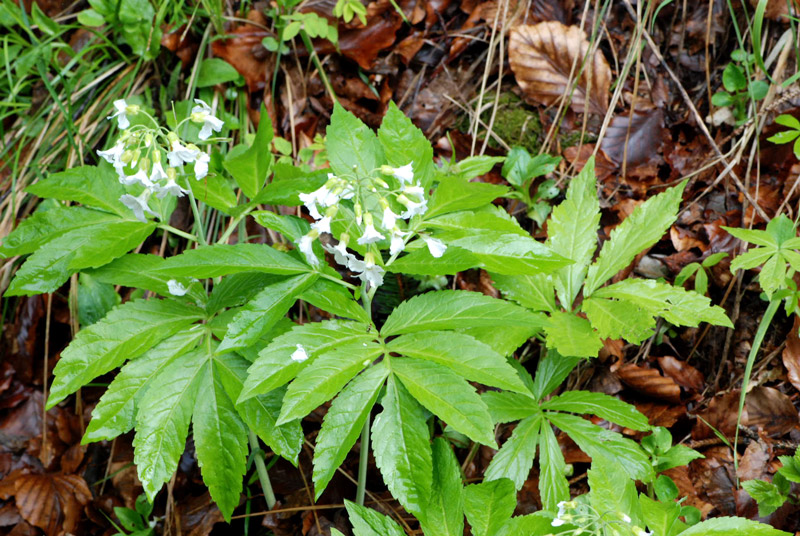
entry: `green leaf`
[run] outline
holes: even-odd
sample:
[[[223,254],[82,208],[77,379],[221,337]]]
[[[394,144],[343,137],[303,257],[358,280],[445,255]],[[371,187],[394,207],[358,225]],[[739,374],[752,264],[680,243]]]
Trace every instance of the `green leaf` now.
[[[681,512],[680,506],[675,502],[664,503],[651,499],[645,494],[639,495],[639,501],[644,521],[654,534],[666,536],[675,536],[685,530],[686,525],[678,519]]]
[[[282,387],[272,391],[265,395],[255,396],[235,405],[239,415],[251,430],[259,437],[277,454],[297,465],[298,455],[302,447],[304,436],[299,419],[279,426],[276,423],[286,389]],[[230,400],[236,401],[240,395],[242,387],[247,376],[247,369],[250,363],[245,359],[233,353],[229,353],[214,356],[214,370],[223,385]]]
[[[368,325],[360,323],[336,320],[328,321],[297,326],[287,333],[276,338],[260,353],[258,358],[249,369],[248,376],[240,396],[240,402],[258,394],[265,394],[287,383],[310,364],[320,354],[341,345],[356,345],[370,342],[375,338],[368,333]],[[290,358],[299,343],[304,348],[310,358],[304,361],[295,361]]]
[[[166,300],[135,300],[116,307],[102,320],[79,332],[68,347],[63,352],[53,372],[55,376],[47,403],[49,409],[91,380],[116,368],[126,360],[137,357],[161,341],[186,328],[202,316],[197,308]]]
[[[317,279],[317,273],[305,273],[265,287],[259,292],[238,312],[229,325],[227,333],[218,348],[219,352],[241,349],[250,346],[269,331],[280,318],[284,316],[297,299],[298,295],[310,287]]]
[[[409,253],[399,258],[393,263],[386,267],[387,271],[397,273],[420,275],[453,275],[465,270],[478,266],[479,262],[473,254],[463,249],[453,246],[448,246],[443,255],[437,258],[431,255],[427,247],[421,247],[414,250],[409,249]]]
[[[508,192],[507,187],[481,182],[469,182],[458,177],[445,176],[440,181],[429,203],[425,218],[429,219],[440,215],[463,210],[477,209],[491,203],[497,198],[505,196]]]
[[[519,422],[510,437],[492,459],[484,474],[484,479],[488,481],[506,478],[512,480],[516,490],[520,490],[527,479],[531,469],[535,455],[541,421],[541,413],[526,418]]]
[[[240,417],[224,388],[216,366],[215,360],[211,360],[200,379],[198,389],[203,395],[197,397],[192,419],[194,441],[198,463],[200,467],[203,480],[226,521],[229,522],[233,511],[238,505],[242,488],[242,478],[246,469],[248,450],[248,429]]]
[[[544,317],[505,301],[495,299],[476,292],[462,291],[437,291],[416,296],[400,304],[387,319],[381,330],[381,334],[385,336],[433,330],[462,329],[471,327],[510,326],[529,327],[533,328],[542,327],[544,323]]]
[[[557,311],[552,313],[544,328],[546,335],[547,347],[555,349],[560,355],[595,358],[602,347],[602,342],[597,332],[593,330],[589,321],[570,312]]]
[[[568,391],[543,403],[541,409],[571,412],[579,414],[592,414],[608,421],[630,429],[641,431],[648,431],[650,427],[647,417],[641,413],[632,405],[605,394],[586,391]]]
[[[120,197],[126,193],[125,189],[119,182],[116,172],[109,166],[81,166],[50,175],[46,180],[41,180],[27,187],[26,192],[42,198],[52,198],[64,201],[73,201],[119,215],[125,218],[130,217],[130,210],[119,201]]]
[[[462,333],[468,335],[489,346],[499,353],[504,356],[509,356],[532,337],[538,334],[541,329],[537,326],[508,326],[500,328],[493,326],[485,327],[474,327],[456,330],[458,333]]]
[[[245,195],[252,199],[256,196],[263,187],[272,165],[273,159],[270,149],[270,145],[273,135],[273,127],[268,113],[262,103],[259,123],[255,137],[251,146],[245,150],[223,161],[223,166],[230,173]]]
[[[7,296],[40,294],[55,291],[68,279],[71,274],[82,269],[101,266],[124,254],[142,243],[153,231],[155,224],[126,220],[117,220],[74,229],[50,241],[43,247],[30,256],[17,272],[6,293]]]
[[[394,167],[400,167],[411,162],[415,180],[419,181],[424,188],[429,187],[432,179],[434,170],[433,160],[433,150],[427,138],[396,105],[395,103],[390,101],[388,109],[385,114],[377,136],[388,164]],[[372,138],[367,137],[368,142],[366,147],[371,151],[373,146]],[[331,154],[330,135],[328,139],[329,155]],[[356,152],[366,150],[357,147]],[[371,170],[365,169],[367,176]],[[376,151],[376,156],[381,153]]]
[[[505,358],[490,347],[465,334],[440,331],[426,331],[403,335],[391,341],[387,346],[390,351],[407,356],[431,361],[448,367],[468,380],[503,389],[520,392],[527,391],[513,368],[507,363]]]
[[[709,519],[693,526],[680,533],[681,536],[740,536],[745,533],[748,536],[790,536],[790,533],[775,529],[768,525],[759,523],[745,518],[735,517],[716,517],[718,518]]]
[[[392,375],[387,381],[385,394],[381,402],[383,410],[374,420],[371,434],[376,464],[380,471],[389,490],[405,509],[420,519],[424,519],[424,514],[430,497],[432,482],[432,455],[425,413],[422,407]]]
[[[82,11],[78,13],[77,19],[80,24],[85,26],[92,27],[97,27],[102,26],[105,22],[103,16],[93,9],[89,8]]]
[[[747,80],[744,73],[741,68],[734,63],[730,62],[725,68],[722,76],[723,84],[726,90],[732,93],[744,90],[747,86]]]
[[[278,423],[280,424],[303,417],[334,396],[358,373],[384,352],[383,347],[373,342],[338,345],[333,349],[322,352],[314,359],[313,366],[304,368],[290,385],[285,396]]]
[[[783,126],[800,131],[800,120],[789,114],[781,114],[775,118],[774,122]]]
[[[504,162],[505,157],[496,157],[485,155],[479,155],[466,158],[449,167],[449,174],[462,180],[468,180],[485,174],[492,170],[496,165]]]
[[[800,136],[800,130],[789,130],[785,131],[779,132],[772,136],[766,139],[768,141],[777,144],[784,144],[792,142]]]
[[[309,267],[285,253],[279,251],[267,245],[259,244],[240,243],[235,245],[212,245],[199,247],[169,258],[164,263],[156,272],[161,275],[194,277],[199,278],[209,278],[242,272],[262,272],[288,275],[302,273],[310,271]]]
[[[165,261],[162,257],[150,254],[126,254],[99,268],[85,271],[99,281],[104,283],[148,290],[167,297],[171,296],[168,289],[168,280],[175,279],[189,288],[191,280],[187,277],[164,275],[158,273],[158,269],[162,267]],[[205,297],[205,292],[195,293],[191,287],[188,294],[197,300]]]
[[[206,310],[210,313],[216,313],[224,309],[239,306],[249,301],[264,288],[284,280],[284,277],[266,273],[254,272],[243,272],[224,277],[219,283],[215,284],[206,304]]]
[[[629,278],[595,292],[595,297],[620,299],[636,304],[654,316],[660,316],[672,324],[687,326],[697,326],[701,322],[728,327],[734,327],[720,306],[712,306],[710,299],[695,292],[688,291],[680,287],[675,287],[663,282],[633,278]]]
[[[119,216],[96,210],[77,206],[64,207],[58,203],[44,210],[40,208],[21,222],[18,227],[5,238],[0,249],[0,257],[9,258],[13,256],[33,253],[37,251],[50,241],[73,230],[90,228],[96,225],[120,221]]]
[[[609,459],[618,466],[631,478],[648,482],[652,477],[653,471],[647,456],[637,443],[618,434],[602,428],[580,417],[574,415],[546,412],[546,418],[570,436],[586,454],[593,458],[598,457]]]
[[[219,175],[213,174],[209,174],[201,181],[189,179],[188,182],[193,195],[197,200],[228,215],[232,214],[233,210],[237,205],[236,195],[227,179]]]
[[[508,479],[501,479],[467,486],[464,492],[464,510],[471,527],[473,536],[494,536],[513,514],[516,504],[516,493],[513,482]]]
[[[685,445],[678,444],[673,446],[664,454],[659,455],[656,464],[654,468],[657,473],[676,467],[687,465],[695,459],[702,458],[705,456]]]
[[[569,374],[582,359],[574,356],[563,356],[554,350],[549,350],[543,358],[539,360],[535,377],[531,391],[536,400],[540,400],[553,391],[564,381]]]
[[[219,58],[207,58],[202,61],[196,80],[196,86],[200,88],[213,86],[219,84],[223,84],[227,82],[234,82],[238,85],[242,85],[245,81],[235,68],[224,60]]]
[[[103,440],[110,440],[133,429],[136,421],[137,405],[153,380],[175,359],[195,346],[203,334],[202,330],[186,330],[173,335],[152,348],[139,357],[127,363],[115,377],[95,407],[82,440],[82,444]]]
[[[591,296],[601,285],[631,263],[637,254],[658,242],[675,220],[686,184],[685,180],[679,185],[668,189],[664,192],[650,198],[638,207],[618,226],[611,232],[610,239],[604,244],[596,261],[589,267],[584,289],[584,296]]]
[[[578,175],[571,179],[565,199],[561,204],[554,208],[548,224],[548,244],[551,250],[565,258],[573,260],[574,264],[561,268],[552,276],[562,307],[570,309],[585,279],[588,267],[597,246],[597,230],[600,219],[600,208],[596,188],[594,159],[592,156]]]
[[[496,445],[491,417],[486,406],[469,383],[447,367],[428,361],[406,357],[392,359],[390,367],[408,390],[421,404],[448,424],[474,441],[491,446]]]
[[[601,338],[617,339],[622,338],[637,345],[652,335],[656,322],[652,315],[634,303],[624,300],[614,300],[603,298],[599,298],[595,295],[584,300],[581,308]]]
[[[258,223],[266,228],[276,230],[292,241],[296,242],[310,230],[310,224],[305,220],[296,216],[290,215],[282,215],[269,211],[268,210],[252,212],[251,215]]]
[[[546,420],[541,423],[539,445],[539,465],[540,469],[539,482],[539,488],[543,509],[555,511],[558,507],[558,502],[570,500],[569,484],[566,475],[566,464],[561,449],[550,424]]]
[[[263,188],[253,202],[258,204],[298,206],[303,204],[298,194],[311,192],[324,185],[327,181],[328,168],[321,169],[307,173],[297,167],[278,162],[274,166],[274,176],[272,181]]]
[[[355,300],[350,292],[343,286],[326,279],[317,279],[314,284],[301,293],[299,299],[307,302],[316,307],[335,315],[356,320],[369,324],[370,320],[364,309]]]
[[[504,297],[514,301],[527,308],[537,311],[546,311],[551,312],[556,311],[554,287],[550,276],[544,274],[514,275],[492,274],[492,279],[495,287],[502,292]]]
[[[545,512],[537,512],[532,514],[514,517],[506,522],[495,536],[515,536],[519,535],[534,536],[543,536],[552,533],[552,514]]]
[[[152,383],[143,397],[137,416],[136,435],[133,442],[134,450],[134,461],[148,500],[152,502],[163,484],[169,480],[176,469],[180,457],[184,451],[190,420],[202,379],[209,365],[207,355],[204,349],[199,349],[181,356],[171,363]]]
[[[353,527],[354,536],[405,536],[405,532],[391,519],[375,511],[345,500],[345,505]]]
[[[463,487],[460,467],[451,447],[447,441],[441,437],[434,438],[432,450],[433,458],[433,475],[430,500],[425,508],[424,517],[421,527],[426,536],[463,536],[464,532],[463,495]]]
[[[524,419],[532,415],[536,415],[540,413],[539,404],[532,397],[517,393],[502,391],[488,391],[481,394],[481,398],[487,406],[493,421],[497,423],[506,423]]]
[[[643,526],[642,514],[634,481],[622,471],[620,471],[614,462],[599,457],[593,459],[591,467],[588,472],[588,481],[590,489],[590,504],[596,511],[605,513],[610,519],[622,519],[623,514],[629,516],[633,525]]]
[[[316,500],[320,497],[338,468],[343,462],[361,433],[365,422],[377,399],[389,371],[383,362],[371,367],[351,380],[333,401],[325,416],[316,441],[313,463],[313,478]]]
[[[373,175],[375,171],[383,162],[384,157],[382,147],[373,131],[352,114],[336,102],[330,124],[327,131],[326,142],[327,151],[331,169],[336,175],[365,177]],[[405,161],[402,165],[409,163]]]
[[[121,299],[115,290],[113,285],[100,282],[88,274],[83,273],[78,277],[77,301],[78,319],[81,326],[86,327],[97,322],[105,316],[112,308],[120,303]]]
[[[502,208],[493,206],[486,206],[482,208],[470,211],[465,210],[436,217],[424,222],[427,228],[439,230],[450,238],[460,238],[469,235],[491,233],[502,235],[507,234],[515,234],[522,238],[530,238],[529,233],[520,227],[519,223]]]
[[[741,482],[742,486],[754,500],[758,503],[759,517],[764,517],[769,515],[782,506],[789,497],[782,494],[775,485],[769,482],[758,480],[749,480]]]

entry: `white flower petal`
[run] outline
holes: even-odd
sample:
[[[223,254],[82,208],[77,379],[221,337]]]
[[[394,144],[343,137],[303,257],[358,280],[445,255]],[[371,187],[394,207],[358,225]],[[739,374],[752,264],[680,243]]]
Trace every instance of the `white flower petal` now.
[[[441,240],[428,236],[423,235],[422,237],[428,247],[429,251],[433,257],[438,258],[442,257],[445,252],[447,247]]]
[[[209,168],[209,164],[210,158],[208,154],[201,151],[197,156],[195,161],[194,170],[196,180],[201,180],[207,176]]]
[[[176,280],[171,278],[167,283],[169,293],[176,296],[183,296],[188,292],[188,288]]]
[[[316,256],[313,251],[313,244],[314,238],[310,233],[300,238],[298,242],[298,247],[304,254],[309,264],[314,266],[319,265],[319,260]]]
[[[393,171],[393,175],[399,180],[403,183],[409,183],[413,182],[413,170],[412,166],[413,162],[412,162],[399,168],[395,168]]]
[[[300,344],[296,344],[296,349],[291,355],[291,359],[296,362],[302,362],[308,359],[309,357],[304,347]]]
[[[358,244],[363,245],[374,243],[385,238],[381,233],[377,231],[373,224],[368,224],[365,228],[364,234],[357,240]]]

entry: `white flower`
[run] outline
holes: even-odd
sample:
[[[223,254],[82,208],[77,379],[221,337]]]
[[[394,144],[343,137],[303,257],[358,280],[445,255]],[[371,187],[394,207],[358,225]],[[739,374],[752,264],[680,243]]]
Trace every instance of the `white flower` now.
[[[159,200],[163,198],[169,194],[173,195],[177,197],[183,197],[188,191],[176,183],[174,178],[170,178],[163,186],[155,185],[155,189],[157,193],[156,196]]]
[[[208,173],[210,157],[207,153],[200,152],[195,161],[194,170],[196,180],[201,180],[206,177]]]
[[[631,519],[627,514],[620,512],[620,516],[623,522],[624,521],[626,523],[631,523],[632,520]]]
[[[313,242],[318,235],[315,231],[312,231],[300,238],[298,242],[298,247],[304,254],[309,264],[314,266],[319,265],[319,260],[313,252]]]
[[[206,140],[211,136],[212,132],[221,132],[224,122],[214,116],[211,108],[203,101],[199,99],[195,99],[195,101],[198,105],[192,108],[192,112],[191,117],[192,121],[199,123],[204,123],[198,135],[199,139]]]
[[[331,233],[331,226],[330,228],[332,218],[329,216],[325,216],[310,226],[314,229],[320,233]]]
[[[424,190],[419,184],[412,186],[407,185],[403,187],[403,193],[397,196],[397,200],[406,207],[407,210],[400,215],[400,217],[407,220],[415,216],[424,214],[427,209],[427,201],[424,195]],[[419,201],[415,201],[411,198],[419,199]]]
[[[153,186],[153,184],[148,177],[146,172],[140,169],[138,172],[133,175],[129,176],[123,174],[119,175],[119,182],[124,185],[128,186],[136,184],[140,184],[145,187],[149,188]]]
[[[448,247],[440,240],[429,236],[423,235],[422,237],[428,247],[430,253],[433,257],[438,258],[442,257]]]
[[[128,106],[124,99],[118,99],[113,102],[113,104],[115,111],[112,115],[107,117],[107,119],[117,118],[119,128],[123,130],[127,129],[130,125],[130,122],[126,114],[128,110]]]
[[[121,159],[125,146],[125,142],[118,142],[111,148],[104,151],[97,151],[97,154],[103,158],[114,167],[119,175],[122,175],[125,164]]]
[[[167,175],[161,163],[159,162],[155,162],[152,167],[150,177],[150,182],[155,183],[159,182],[162,180],[167,178]]]
[[[308,359],[308,354],[304,347],[300,344],[296,344],[296,349],[291,355],[291,360],[298,362],[302,362]]]
[[[120,197],[120,201],[127,207],[133,211],[135,217],[141,222],[146,223],[147,221],[144,215],[144,211],[154,216],[158,215],[150,209],[148,205],[148,200],[151,194],[150,189],[146,189],[138,196],[134,196],[129,194],[125,194]]]
[[[551,526],[556,527],[557,527],[561,526],[565,524],[565,521],[562,520],[558,518],[557,518],[552,521]]]
[[[365,228],[364,234],[357,240],[358,244],[363,245],[374,243],[385,238],[381,233],[377,231],[372,222],[369,222]]]
[[[643,529],[637,526],[633,526],[632,531],[635,536],[653,536],[653,532],[651,531],[646,531]]]
[[[361,280],[367,282],[372,286],[379,287],[383,282],[384,269],[375,264],[373,254],[369,252],[365,255],[365,259],[363,262],[363,272],[357,275]]]
[[[387,206],[383,212],[382,227],[385,229],[394,229],[398,215],[393,212],[391,208]]]
[[[183,296],[188,292],[188,288],[181,283],[174,279],[170,279],[167,283],[169,293],[176,296]]]
[[[309,194],[303,193],[298,194],[300,199],[308,210],[311,217],[317,220],[321,219],[322,217],[317,207],[316,202],[316,198],[313,192]]]
[[[183,145],[177,139],[171,143],[171,150],[167,154],[169,166],[174,167],[178,167],[186,163],[194,162],[199,156],[202,153],[197,149],[190,148]]]
[[[394,226],[390,239],[390,255],[395,255],[400,252],[404,250],[405,246],[405,238],[411,233],[402,231],[398,228]]]
[[[403,183],[407,183],[410,184],[413,180],[413,171],[412,166],[413,162],[412,162],[399,168],[395,168],[393,171],[393,175],[399,180]]]

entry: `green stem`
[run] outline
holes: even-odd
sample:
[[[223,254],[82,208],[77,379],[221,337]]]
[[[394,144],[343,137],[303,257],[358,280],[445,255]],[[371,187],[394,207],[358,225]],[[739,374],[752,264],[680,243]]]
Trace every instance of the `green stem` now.
[[[361,506],[363,506],[365,497],[369,447],[369,440],[370,418],[369,414],[368,414],[362,430],[361,438],[359,464],[357,485],[356,498],[356,503]]]
[[[357,286],[342,280],[334,277],[328,274],[319,271],[319,277],[326,279],[346,287],[352,290],[358,288]]]
[[[260,454],[255,454],[254,459],[259,479],[268,507],[270,510],[275,506],[276,500],[263,458]],[[251,452],[257,452],[261,450],[256,434],[251,429],[249,432],[249,439],[251,450]]]
[[[198,208],[196,200],[191,190],[189,190],[188,193],[190,204],[195,220],[198,230],[197,236],[198,240],[201,245],[207,245],[207,243],[202,221]]]
[[[329,93],[333,101],[337,102],[338,100],[319,59],[312,43],[308,35],[305,30],[301,30],[299,34],[314,64],[318,70],[321,79],[325,87]]]
[[[185,232],[164,223],[158,224],[158,228],[176,235],[187,239],[192,241],[196,241],[198,240],[196,236]]]
[[[257,207],[253,206],[244,211],[244,212],[235,218],[231,220],[231,221],[223,234],[217,242],[217,244],[222,244],[226,243],[228,239],[240,221]],[[240,237],[240,241],[244,241],[244,237]]]
[[[733,448],[734,460],[734,467],[738,475],[738,462],[737,449],[740,423],[743,411],[750,377],[755,360],[762,343],[767,330],[781,302],[781,299],[773,298],[770,303],[760,322],[748,356],[741,389]]]

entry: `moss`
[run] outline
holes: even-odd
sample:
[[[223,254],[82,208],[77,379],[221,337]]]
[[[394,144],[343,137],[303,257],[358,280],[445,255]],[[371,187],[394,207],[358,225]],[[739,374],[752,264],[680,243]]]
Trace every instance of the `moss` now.
[[[537,154],[542,142],[542,127],[537,113],[529,107],[517,96],[510,92],[501,94],[498,103],[496,115],[492,131],[501,139],[510,146],[521,146],[525,148],[532,154]],[[467,132],[469,128],[469,117],[464,115],[456,127],[463,132]],[[480,116],[484,124],[488,124],[491,119],[491,107]],[[500,147],[494,138],[490,138],[488,145],[494,148]]]

